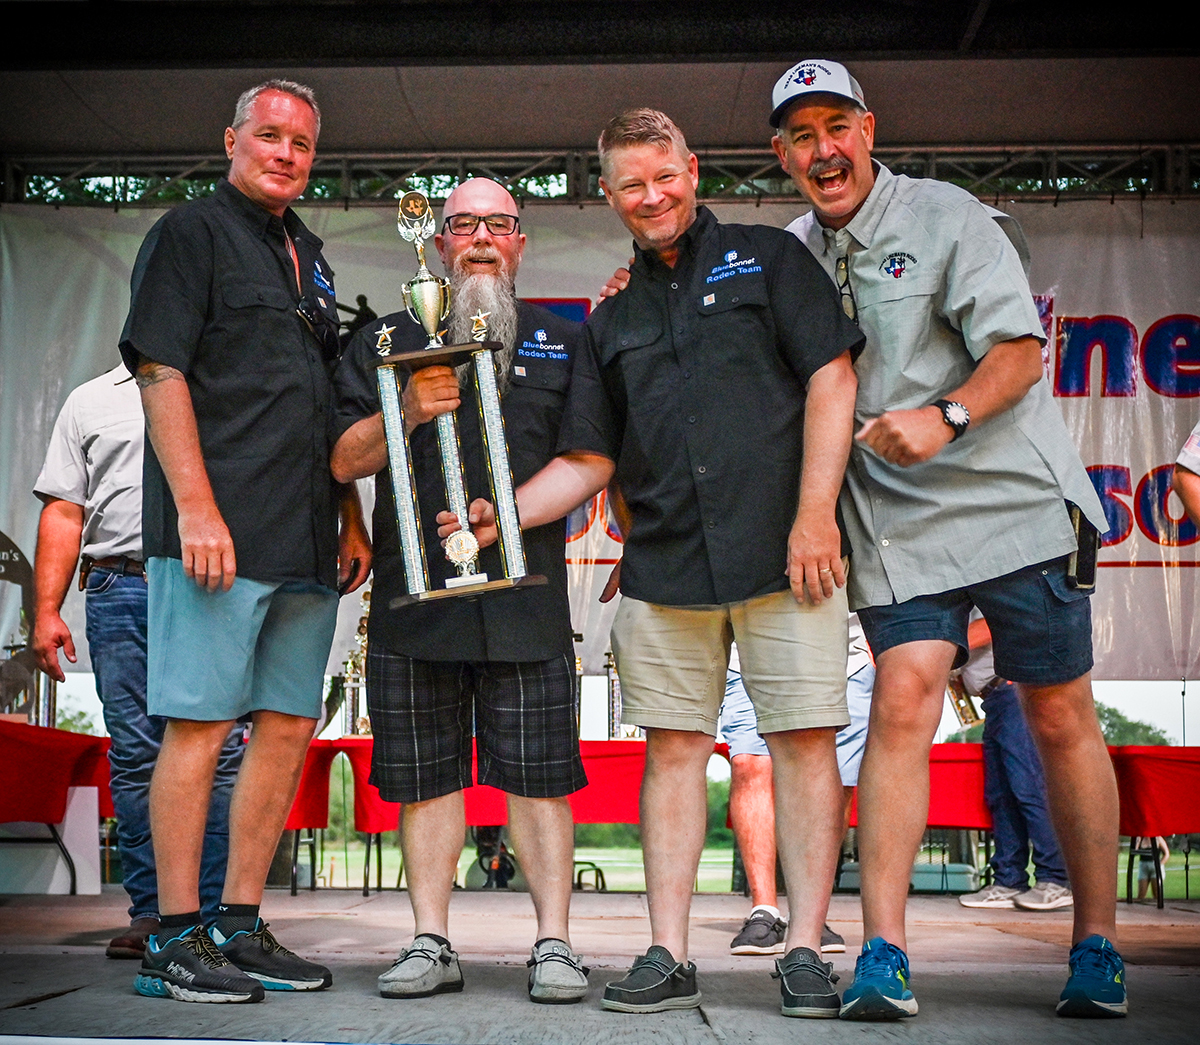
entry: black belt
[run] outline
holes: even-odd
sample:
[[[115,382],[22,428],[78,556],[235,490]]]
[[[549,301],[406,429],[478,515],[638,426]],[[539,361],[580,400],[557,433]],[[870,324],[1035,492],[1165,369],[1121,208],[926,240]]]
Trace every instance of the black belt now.
[[[1009,681],[998,676],[996,676],[986,685],[980,690],[980,698],[981,702],[986,699],[1002,686],[1008,685]]]
[[[114,556],[97,559],[84,554],[81,561],[79,580],[79,589],[85,591],[87,576],[94,568],[124,575],[134,575],[145,579],[145,567],[143,561],[124,556]]]

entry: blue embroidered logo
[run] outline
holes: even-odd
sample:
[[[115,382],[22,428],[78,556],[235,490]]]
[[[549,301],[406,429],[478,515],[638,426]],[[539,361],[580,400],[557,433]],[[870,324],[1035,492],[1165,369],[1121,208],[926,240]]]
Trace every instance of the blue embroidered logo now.
[[[314,264],[313,280],[316,285],[331,295],[335,294],[334,288],[331,280],[327,277],[323,271],[320,261],[318,259]]]
[[[762,271],[762,266],[756,263],[756,258],[740,259],[736,251],[730,250],[724,257],[724,264],[715,266],[706,278],[706,283],[715,283],[734,275],[745,275]]]
[[[547,344],[548,336],[544,329],[538,329],[533,335],[533,341],[525,340],[517,350],[517,356],[565,360],[569,357],[564,344],[552,345]]]
[[[895,279],[900,279],[907,270],[908,266],[913,266],[917,265],[917,259],[910,254],[903,252],[893,252],[885,257],[879,266],[879,271],[891,276]]]

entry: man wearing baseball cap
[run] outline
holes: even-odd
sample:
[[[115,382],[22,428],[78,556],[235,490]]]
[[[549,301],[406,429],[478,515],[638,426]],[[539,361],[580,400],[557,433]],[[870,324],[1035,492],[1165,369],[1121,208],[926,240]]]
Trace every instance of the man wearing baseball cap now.
[[[1016,223],[952,184],[897,176],[871,158],[876,123],[857,81],[836,61],[801,60],[777,81],[772,100],[773,148],[813,210],[789,225],[834,280],[844,309],[867,336],[857,363],[856,435],[840,500],[854,552],[848,587],[878,664],[871,727],[860,775],[858,803],[865,945],[840,1011],[844,1019],[891,1019],[917,1014],[906,952],[905,907],[912,865],[928,815],[928,752],[939,722],[948,672],[967,658],[967,616],[976,605],[991,625],[997,673],[1016,682],[1046,770],[1051,811],[1076,899],[1070,977],[1056,1008],[1061,1016],[1122,1017],[1127,1011],[1123,964],[1114,947],[1118,792],[1092,702],[1090,588],[1071,563],[1079,529],[1089,541],[1106,528],[1103,511],[1042,374],[1043,331],[1024,272],[1025,241]]]

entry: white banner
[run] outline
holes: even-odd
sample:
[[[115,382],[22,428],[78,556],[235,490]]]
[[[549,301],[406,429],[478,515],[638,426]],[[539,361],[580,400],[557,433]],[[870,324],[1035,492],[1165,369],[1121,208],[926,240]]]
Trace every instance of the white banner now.
[[[1167,493],[1171,464],[1200,411],[1200,201],[998,204],[1021,220],[1033,254],[1031,286],[1042,298],[1052,342],[1047,369],[1068,424],[1103,498],[1111,523],[1093,606],[1098,679],[1163,679],[1200,676],[1200,621],[1197,614],[1197,536],[1174,495]],[[0,529],[27,558],[33,555],[39,504],[31,493],[54,419],[69,389],[115,365],[117,339],[128,303],[128,274],[140,240],[159,213],[6,205],[0,212]],[[593,298],[615,267],[629,259],[629,237],[606,207],[526,206],[521,228],[529,237],[518,288],[523,297]],[[411,250],[398,240],[391,206],[376,209],[304,208],[304,219],[326,242],[326,256],[335,270],[339,301],[350,304],[362,293],[379,315],[399,307],[398,285],[416,267]],[[595,601],[620,550],[605,506],[594,502],[575,516],[568,545],[574,629],[585,634],[583,657],[589,673],[602,670],[613,603],[602,609]],[[738,204],[714,207],[720,220],[785,225],[804,209],[799,206]],[[0,638],[18,633],[22,585],[0,583]],[[330,666],[346,656],[358,618],[358,599],[347,599]],[[81,600],[71,595],[65,615],[79,642],[83,636]],[[0,552],[0,581],[7,572]]]

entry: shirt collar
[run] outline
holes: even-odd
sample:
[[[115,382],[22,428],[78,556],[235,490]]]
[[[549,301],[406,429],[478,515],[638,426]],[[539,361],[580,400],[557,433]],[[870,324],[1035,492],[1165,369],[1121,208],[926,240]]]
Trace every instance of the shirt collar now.
[[[281,238],[285,229],[291,234],[294,239],[304,236],[307,231],[291,207],[286,209],[282,219],[256,203],[229,182],[227,178],[222,177],[216,187],[215,194],[218,199],[240,216],[252,227],[264,236],[269,233]]]
[[[887,205],[895,191],[895,177],[882,163],[872,160],[875,176],[873,187],[858,211],[844,229],[863,249],[869,249],[885,212]],[[837,230],[821,226],[826,250],[830,249],[835,242]]]
[[[697,244],[710,228],[717,224],[717,220],[707,206],[700,205],[697,209],[696,219],[681,235],[677,241],[680,247],[679,256],[680,262],[688,259],[695,254]],[[651,271],[661,264],[656,250],[645,250],[635,243],[635,258]],[[676,267],[680,267],[678,261]]]

